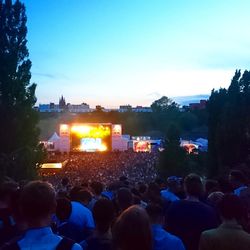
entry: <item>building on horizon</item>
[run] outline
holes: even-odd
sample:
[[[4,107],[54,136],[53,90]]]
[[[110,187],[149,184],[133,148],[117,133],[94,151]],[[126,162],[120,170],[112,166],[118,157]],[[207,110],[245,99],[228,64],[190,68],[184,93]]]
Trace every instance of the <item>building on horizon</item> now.
[[[67,104],[67,110],[71,113],[87,113],[93,111],[89,108],[91,107],[86,103],[78,104],[69,104],[71,103]]]
[[[125,105],[120,105],[119,108],[104,108],[104,107],[100,105],[96,105],[95,109],[90,108],[89,104],[88,104],[84,102],[80,104],[75,104],[67,103],[66,105],[66,101],[62,94],[59,100],[59,104],[52,103],[52,102],[48,104],[39,104],[38,108],[36,109],[40,112],[45,113],[58,113],[62,112],[79,113],[89,113],[94,111],[111,112],[111,111],[123,113],[126,112],[145,113],[152,112],[152,111],[151,107],[147,107],[139,106],[133,107],[129,104]]]
[[[118,110],[118,112],[122,112],[120,113],[127,112],[134,112],[138,113],[145,112],[143,113],[151,112],[152,112],[152,111],[151,107],[147,107],[139,106],[133,107],[130,105],[121,105]]]
[[[200,110],[205,109],[208,101],[206,100],[200,100],[200,102],[198,103],[190,103],[189,105],[189,109],[192,110]]]

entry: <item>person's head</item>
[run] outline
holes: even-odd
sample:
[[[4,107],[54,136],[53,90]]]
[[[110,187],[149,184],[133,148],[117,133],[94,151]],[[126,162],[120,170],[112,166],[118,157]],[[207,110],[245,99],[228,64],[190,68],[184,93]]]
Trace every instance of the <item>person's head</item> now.
[[[132,205],[132,201],[133,199],[132,194],[128,188],[120,188],[117,193],[117,199],[118,205],[121,210],[125,210],[126,209],[130,206]]]
[[[20,201],[20,206],[22,215],[29,225],[45,226],[45,224],[49,224],[51,219],[51,215],[55,212],[56,208],[56,196],[55,191],[51,184],[46,182],[38,181],[33,181],[25,185],[21,194]]]
[[[219,203],[220,203],[224,195],[225,194],[219,191],[216,192],[213,192],[208,195],[207,200],[209,203],[211,205],[217,208]]]
[[[56,211],[56,215],[60,221],[64,221],[68,219],[70,216],[72,210],[72,206],[70,200],[66,198],[58,198],[57,201]]]
[[[90,185],[90,186],[93,191],[94,195],[99,196],[100,196],[103,190],[103,184],[99,182],[92,182]]]
[[[200,198],[202,196],[203,192],[203,186],[201,178],[199,175],[193,173],[188,175],[187,175],[184,180],[184,186],[186,194],[186,195],[191,196],[198,198]]]
[[[76,201],[77,201],[85,205],[88,205],[92,198],[91,193],[87,190],[81,189],[81,191],[80,189],[76,195]]]
[[[175,176],[172,176],[168,178],[167,181],[167,186],[171,192],[176,193],[178,193],[181,189],[181,182],[180,184],[181,179],[180,178]]]
[[[221,216],[223,220],[231,220],[235,219],[236,220],[240,220],[243,218],[244,214],[244,207],[240,198],[237,196],[233,194],[225,194],[222,199],[218,205],[218,206]]]
[[[152,224],[162,224],[164,221],[164,214],[163,207],[158,204],[152,203],[150,204],[146,207],[147,214],[149,215],[150,220]]]
[[[69,179],[66,177],[64,177],[61,182],[62,184],[62,186],[66,187],[69,183]]]
[[[145,194],[147,190],[147,185],[143,183],[139,183],[138,186],[138,190],[141,195]]]
[[[78,192],[83,188],[80,186],[74,186],[70,191],[70,198],[72,201],[76,201],[78,198]]]
[[[93,215],[95,222],[97,230],[101,233],[104,233],[108,231],[113,220],[115,215],[115,210],[112,201],[109,200],[104,198],[100,198],[95,204],[93,208]]]
[[[229,175],[229,180],[231,184],[234,187],[232,188],[237,188],[241,186],[246,184],[246,179],[243,173],[239,170],[232,170]]]
[[[149,218],[145,210],[138,206],[132,206],[127,209],[119,216],[112,229],[114,245],[116,249],[123,250],[136,250],[140,249],[147,250],[152,250],[152,238],[150,222]]]
[[[153,182],[151,182],[150,184],[149,182],[148,189],[148,197],[150,200],[154,200],[159,197],[160,197],[160,191],[161,191],[159,186],[157,186],[159,185]]]
[[[155,183],[161,188],[163,188],[165,185],[165,183],[163,179],[159,177],[155,179]]]

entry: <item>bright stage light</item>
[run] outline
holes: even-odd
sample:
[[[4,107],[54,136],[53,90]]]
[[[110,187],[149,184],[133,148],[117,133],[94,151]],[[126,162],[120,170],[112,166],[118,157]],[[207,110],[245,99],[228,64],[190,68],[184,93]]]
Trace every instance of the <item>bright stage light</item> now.
[[[99,138],[103,138],[110,135],[111,133],[110,128],[108,127],[102,126],[94,127],[96,126],[80,125],[73,125],[71,128],[71,133],[73,133],[77,135],[79,137]]]
[[[85,136],[89,134],[91,130],[91,127],[85,125],[79,126],[81,125],[74,125],[76,126],[72,126],[71,131],[71,132],[75,133],[80,136]]]
[[[107,151],[107,146],[103,144],[101,144],[98,150],[102,152]]]
[[[72,151],[81,152],[90,152],[103,151],[107,151],[111,150],[112,145],[111,144],[112,140],[111,135],[112,137],[112,125],[107,123],[108,124],[96,123],[86,123],[84,124],[76,123],[71,125],[70,129],[71,143],[71,147]]]
[[[66,124],[61,124],[60,126],[60,130],[64,131],[67,130],[68,130],[69,126]]]
[[[44,169],[61,169],[62,167],[62,163],[45,163],[41,165],[41,168]]]

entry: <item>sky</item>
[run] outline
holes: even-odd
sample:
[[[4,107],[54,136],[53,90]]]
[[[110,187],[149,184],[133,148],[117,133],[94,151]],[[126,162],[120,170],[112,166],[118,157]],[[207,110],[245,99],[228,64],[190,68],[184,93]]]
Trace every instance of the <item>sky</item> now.
[[[28,46],[32,63],[32,82],[37,83],[37,104],[53,102],[57,103],[61,95],[65,96],[67,102],[78,104],[85,102],[89,103],[92,107],[99,104],[110,108],[125,104],[149,106],[152,102],[164,95],[171,97],[209,94],[213,88],[228,87],[236,69],[250,69],[250,34],[249,29],[250,17],[249,13],[250,1],[246,0],[208,0],[204,1],[196,0],[22,0],[26,6],[28,33]]]

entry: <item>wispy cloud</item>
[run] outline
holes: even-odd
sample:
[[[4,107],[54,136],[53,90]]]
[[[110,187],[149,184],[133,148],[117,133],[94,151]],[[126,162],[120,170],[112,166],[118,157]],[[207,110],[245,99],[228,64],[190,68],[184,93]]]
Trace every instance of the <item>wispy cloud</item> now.
[[[163,95],[158,92],[152,92],[148,94],[147,93],[147,97],[156,99],[162,97],[162,96]]]
[[[69,78],[69,77],[63,74],[59,73],[54,74],[48,73],[32,72],[33,77],[34,76],[37,76],[46,78],[55,79],[61,79],[68,80]]]
[[[56,78],[55,75],[47,73],[41,73],[33,72],[32,75],[43,77],[52,79]]]

